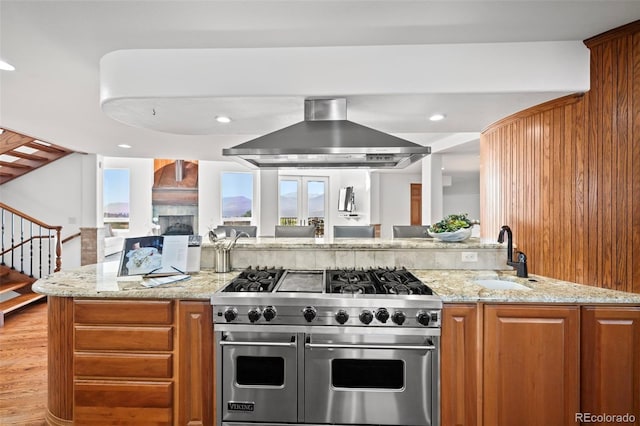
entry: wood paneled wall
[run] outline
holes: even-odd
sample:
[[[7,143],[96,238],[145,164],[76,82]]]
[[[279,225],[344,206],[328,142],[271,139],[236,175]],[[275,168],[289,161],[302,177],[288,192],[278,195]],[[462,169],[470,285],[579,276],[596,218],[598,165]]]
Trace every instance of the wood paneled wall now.
[[[530,272],[560,279],[596,286],[640,293],[640,260],[633,258],[640,256],[640,20],[585,41],[591,52],[591,90],[585,94],[565,97],[521,112],[492,125],[481,134],[481,211],[482,237],[496,239],[500,226],[507,224],[513,229],[515,244],[527,254]]]

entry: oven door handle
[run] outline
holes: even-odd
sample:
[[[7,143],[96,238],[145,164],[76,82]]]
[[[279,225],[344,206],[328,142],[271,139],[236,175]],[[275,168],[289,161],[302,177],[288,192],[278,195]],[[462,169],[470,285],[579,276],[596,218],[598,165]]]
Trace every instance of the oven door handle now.
[[[280,342],[248,341],[236,341],[222,340],[218,343],[222,346],[252,346],[275,347],[297,347],[297,343],[295,337],[292,337],[290,342]]]
[[[357,344],[317,343],[305,343],[305,348],[314,349],[314,348],[321,349],[382,349],[405,350],[433,351],[437,348],[433,345],[386,345],[364,344]]]

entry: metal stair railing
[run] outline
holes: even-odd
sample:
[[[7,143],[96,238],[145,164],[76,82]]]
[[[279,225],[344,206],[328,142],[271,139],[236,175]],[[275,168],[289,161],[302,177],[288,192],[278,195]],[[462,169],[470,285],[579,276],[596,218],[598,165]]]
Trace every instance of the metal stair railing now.
[[[52,226],[31,217],[1,202],[0,205],[1,237],[0,265],[9,267],[33,278],[41,278],[54,272],[60,271],[62,262],[61,258],[62,254],[61,226]]]

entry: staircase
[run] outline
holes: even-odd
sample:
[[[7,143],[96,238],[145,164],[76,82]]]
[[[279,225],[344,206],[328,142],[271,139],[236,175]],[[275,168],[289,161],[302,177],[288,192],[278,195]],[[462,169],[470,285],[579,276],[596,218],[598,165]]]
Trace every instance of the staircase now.
[[[9,267],[0,265],[0,297],[9,296],[13,296],[0,303],[0,328],[4,323],[4,317],[9,314],[37,301],[46,299],[46,295],[35,293],[31,290],[31,286],[37,279],[11,269]]]
[[[0,202],[1,239],[0,262],[0,326],[4,325],[4,316],[45,298],[45,295],[34,293],[31,288],[33,283],[39,278],[44,277],[60,270],[61,266],[61,258],[62,242],[60,238],[62,227],[48,225]]]
[[[46,142],[6,129],[0,129],[0,185],[5,183],[31,171],[74,152],[63,147]]]

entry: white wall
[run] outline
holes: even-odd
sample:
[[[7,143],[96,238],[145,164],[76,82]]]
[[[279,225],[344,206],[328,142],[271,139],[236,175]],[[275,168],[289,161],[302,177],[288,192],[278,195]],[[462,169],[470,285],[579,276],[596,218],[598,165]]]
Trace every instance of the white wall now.
[[[439,221],[443,216],[443,197],[442,174],[442,154],[432,154],[422,159],[422,172],[421,176],[422,182],[422,224],[430,224]]]
[[[117,234],[127,237],[132,237],[150,235],[152,231],[152,191],[154,175],[153,170],[153,159],[130,158],[118,157],[103,157],[103,169],[128,169],[130,172],[130,219],[128,231],[117,231]],[[102,196],[95,202],[102,206]],[[103,226],[101,222],[99,226]]]
[[[475,177],[471,177],[463,179],[457,178],[452,179],[452,186],[444,187],[443,194],[443,213],[445,216],[451,214],[468,213],[470,219],[480,219],[480,191],[479,174]]]
[[[422,183],[422,179],[421,174],[389,173],[380,173],[380,212],[381,238],[392,238],[392,225],[410,225],[410,208],[411,198],[410,185],[413,183]]]
[[[83,188],[83,178],[88,174],[95,174],[96,166],[95,155],[86,155],[74,153],[4,184],[0,186],[0,201],[34,218],[52,226],[62,226],[61,239],[79,232],[80,227],[89,226],[95,226],[95,200],[86,199],[87,195]],[[80,247],[79,238],[68,243],[63,246],[62,269],[72,269],[80,266]],[[93,220],[93,223],[83,223],[83,220]]]
[[[259,227],[257,236],[273,236],[275,232],[275,227],[279,222],[278,202],[279,192],[278,170],[260,170],[257,174],[257,183],[259,190],[257,196],[257,202],[260,208],[256,209],[259,213]]]

